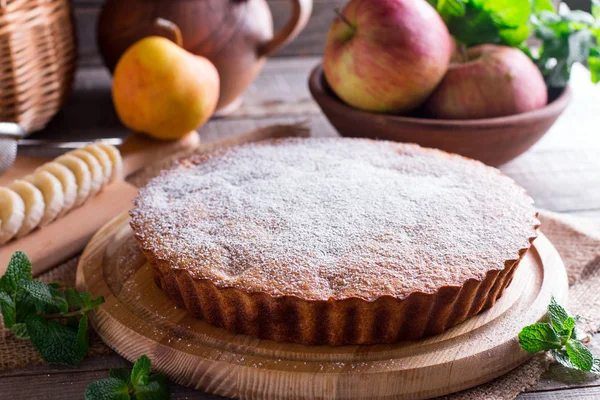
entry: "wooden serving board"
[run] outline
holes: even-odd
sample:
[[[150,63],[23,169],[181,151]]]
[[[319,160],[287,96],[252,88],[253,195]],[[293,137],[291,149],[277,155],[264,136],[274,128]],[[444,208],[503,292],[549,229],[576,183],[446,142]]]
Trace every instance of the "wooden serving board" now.
[[[387,345],[357,346],[310,346],[261,340],[247,336],[232,334],[193,318],[184,310],[179,308],[156,286],[151,268],[140,251],[129,227],[129,217],[124,213],[102,228],[89,243],[80,260],[77,273],[77,288],[105,298],[106,302],[91,315],[91,321],[97,332],[109,346],[131,362],[146,353],[152,360],[153,368],[167,374],[173,381],[223,396],[248,399],[419,399],[451,393],[486,382],[507,372],[528,359],[530,355],[521,350],[516,339],[521,327],[539,321],[545,314],[552,294],[563,304],[566,300],[568,287],[565,269],[559,255],[547,238],[541,234],[522,261],[510,286],[493,308],[440,335],[425,340]]]

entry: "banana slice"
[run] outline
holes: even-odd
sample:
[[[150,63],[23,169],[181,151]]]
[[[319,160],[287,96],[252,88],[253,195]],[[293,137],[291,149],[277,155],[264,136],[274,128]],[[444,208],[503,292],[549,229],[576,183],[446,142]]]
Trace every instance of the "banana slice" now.
[[[26,235],[38,226],[44,214],[45,208],[45,204],[42,192],[35,185],[23,180],[16,180],[7,187],[12,190],[20,196],[24,203],[24,219],[20,229],[16,234],[16,238],[20,238]]]
[[[111,179],[112,173],[112,163],[110,158],[106,151],[96,144],[90,144],[82,149],[92,154],[96,158],[100,164],[102,168],[104,180],[103,181],[103,186],[109,183]]]
[[[73,208],[77,197],[77,191],[78,191],[76,178],[74,173],[69,168],[62,164],[55,162],[49,162],[36,169],[36,171],[47,171],[56,177],[60,182],[62,186],[64,198],[63,208],[60,212],[59,217],[65,214]]]
[[[77,207],[84,203],[90,195],[91,183],[92,179],[90,170],[86,163],[81,159],[67,153],[54,161],[65,166],[75,175],[77,187],[77,194],[75,200],[74,206]]]
[[[102,189],[104,180],[104,176],[101,164],[99,162],[92,154],[82,149],[78,149],[67,153],[80,159],[86,163],[89,169],[91,174],[90,191],[90,197],[95,195]]]
[[[120,151],[115,147],[106,143],[100,142],[96,144],[96,145],[105,151],[109,157],[111,161],[112,165],[112,172],[111,176],[110,181],[111,182],[122,177],[123,169],[123,160]]]
[[[25,177],[24,180],[30,182],[40,190],[43,196],[45,205],[44,214],[39,225],[42,226],[46,225],[53,221],[59,214],[63,208],[64,200],[63,188],[58,178],[46,171],[39,171]]]
[[[25,215],[25,206],[23,201],[19,195],[12,190],[4,187],[0,187],[0,245],[5,243],[14,237],[21,228]]]

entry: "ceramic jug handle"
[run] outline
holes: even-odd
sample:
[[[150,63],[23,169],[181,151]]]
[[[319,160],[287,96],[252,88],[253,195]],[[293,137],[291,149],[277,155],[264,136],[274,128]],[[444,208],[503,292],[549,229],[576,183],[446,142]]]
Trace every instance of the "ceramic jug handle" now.
[[[305,27],[310,17],[312,10],[312,0],[291,0],[293,7],[292,15],[286,25],[269,41],[261,46],[258,51],[260,57],[269,55],[275,51],[291,42]]]

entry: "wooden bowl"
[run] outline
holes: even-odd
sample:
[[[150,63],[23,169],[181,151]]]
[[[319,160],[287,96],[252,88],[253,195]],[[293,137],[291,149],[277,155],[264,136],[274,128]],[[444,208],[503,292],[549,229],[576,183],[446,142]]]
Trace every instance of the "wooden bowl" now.
[[[342,136],[367,138],[416,143],[425,147],[437,148],[481,161],[489,165],[498,166],[515,158],[527,150],[545,134],[569,104],[572,96],[570,87],[557,93],[550,93],[548,105],[541,109],[516,115],[495,118],[471,120],[443,120],[419,117],[382,114],[356,109],[346,104],[335,95],[326,82],[321,63],[313,69],[309,78],[309,88],[312,95],[330,122]]]

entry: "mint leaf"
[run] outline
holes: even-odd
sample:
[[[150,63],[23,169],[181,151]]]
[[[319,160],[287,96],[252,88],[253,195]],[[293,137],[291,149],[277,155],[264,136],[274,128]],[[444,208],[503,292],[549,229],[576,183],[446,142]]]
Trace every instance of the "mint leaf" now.
[[[538,13],[542,11],[547,11],[554,12],[556,11],[553,3],[552,0],[533,0],[533,5],[532,3],[534,13]]]
[[[15,293],[17,286],[20,281],[32,281],[32,275],[31,262],[23,251],[17,251],[12,255],[5,273],[0,280],[0,291],[11,293]]]
[[[86,310],[91,310],[96,308],[102,304],[104,303],[104,297],[102,296],[100,296],[96,298],[91,300],[89,304],[90,305],[86,307]]]
[[[150,382],[146,385],[140,387],[136,387],[135,391],[136,399],[139,400],[166,400],[170,398],[170,395],[167,382],[164,376],[160,375],[152,377]]]
[[[564,324],[567,320],[569,316],[567,312],[561,305],[557,303],[554,297],[552,295],[550,302],[548,310],[548,315],[552,326],[557,333],[565,329]]]
[[[12,297],[8,293],[4,292],[0,292],[0,310],[2,314],[3,319],[3,323],[6,328],[11,329],[14,324],[15,324],[16,320],[16,306],[14,301]]]
[[[68,305],[65,299],[56,294],[57,290],[39,281],[31,281],[27,282],[22,282],[18,288],[18,296],[17,301],[29,302],[34,305],[35,308],[38,313],[45,313],[49,306],[54,306],[59,310],[65,312],[68,310]]]
[[[69,307],[76,308],[78,309],[83,307],[83,302],[78,292],[73,288],[68,288],[64,291],[64,295]]]
[[[578,368],[570,359],[568,355],[565,350],[552,350],[551,353],[555,360],[565,367],[567,368],[574,369],[578,369]]]
[[[597,49],[592,49],[590,53],[592,53],[588,59],[588,67],[590,71],[591,75],[591,79],[593,83],[598,83],[600,80],[600,49],[596,50]]]
[[[97,297],[99,298],[92,299],[90,293],[86,292],[84,292],[79,294],[81,300],[83,304],[82,310],[86,311],[91,310],[97,307],[103,303],[104,303],[104,298],[101,296]]]
[[[151,368],[151,363],[149,358],[145,354],[136,361],[130,374],[127,370],[123,369],[110,370],[109,374],[109,378],[90,384],[86,390],[85,400],[108,399],[124,399],[130,397],[118,397],[125,393],[133,399],[140,400],[168,400],[170,395],[166,378],[160,374],[150,374]],[[108,397],[91,397],[103,395]]]
[[[133,367],[131,375],[131,382],[135,389],[139,386],[147,385],[149,377],[151,366],[151,361],[145,354],[136,361]]]
[[[110,369],[109,372],[109,377],[116,378],[124,381],[128,383],[130,382],[130,376],[131,374],[129,370],[122,368],[120,369]]]
[[[31,342],[46,362],[57,364],[76,365],[82,360],[85,354],[81,352],[77,345],[77,333],[68,327],[53,320],[47,320],[36,314],[29,314],[25,322],[30,336]]]
[[[14,336],[20,339],[30,339],[26,324],[24,323],[16,323],[12,326],[11,331]]]
[[[86,355],[89,347],[88,321],[88,317],[86,313],[80,320],[78,327],[76,341],[77,351],[81,354]]]
[[[578,369],[586,371],[590,371],[594,364],[594,358],[592,354],[581,342],[574,340],[568,340],[565,346],[567,355],[571,361]]]
[[[110,377],[89,384],[86,389],[84,397],[85,400],[130,400],[129,389],[127,383],[119,379]]]
[[[451,17],[463,16],[465,13],[465,6],[464,1],[458,0],[439,0],[435,6],[438,12],[444,19],[444,17],[453,16]]]
[[[526,327],[522,329],[518,336],[521,347],[526,351],[530,353],[534,353],[545,350],[558,349],[563,348],[560,340],[557,336],[551,325],[544,323],[538,323]]]

